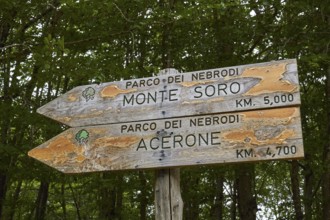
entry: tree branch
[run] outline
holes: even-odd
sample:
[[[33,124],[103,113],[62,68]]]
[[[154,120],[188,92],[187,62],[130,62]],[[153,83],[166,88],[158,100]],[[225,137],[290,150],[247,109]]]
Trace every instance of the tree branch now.
[[[132,21],[126,17],[122,11],[118,6],[117,4],[113,2],[113,4],[117,9],[125,20],[128,22],[133,23],[133,21]]]
[[[28,21],[22,28],[22,32],[25,32],[25,30],[32,26],[35,23],[39,20],[44,17],[59,6],[60,4],[61,3],[57,0],[54,0],[53,4],[48,4],[49,7],[44,11],[40,14],[34,18]]]

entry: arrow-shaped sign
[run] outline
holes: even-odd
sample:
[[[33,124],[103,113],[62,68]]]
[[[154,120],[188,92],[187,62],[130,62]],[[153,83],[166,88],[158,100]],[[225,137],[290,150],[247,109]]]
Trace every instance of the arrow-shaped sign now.
[[[300,105],[300,99],[296,60],[284,60],[272,62],[215,69],[145,78],[106,83],[98,85],[79,86],[38,109],[39,113],[73,127],[133,121],[148,120],[224,112],[232,112],[268,108]]]
[[[145,121],[117,124],[71,128],[29,152],[29,156],[33,157],[38,160],[65,173],[76,173],[115,170],[124,170],[186,166],[208,164],[227,163],[281,159],[302,158],[304,154],[301,131],[300,112],[298,107],[282,108],[223,114],[214,114],[177,118]]]

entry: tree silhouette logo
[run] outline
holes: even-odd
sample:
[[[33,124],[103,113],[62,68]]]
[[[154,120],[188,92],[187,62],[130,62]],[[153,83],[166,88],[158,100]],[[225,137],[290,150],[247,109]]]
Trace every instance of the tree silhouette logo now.
[[[81,145],[83,144],[87,144],[89,136],[89,132],[84,129],[83,129],[79,131],[78,131],[76,135],[75,136],[76,141]]]
[[[87,87],[82,93],[82,96],[87,100],[85,101],[93,100],[95,95],[95,89],[91,87]]]

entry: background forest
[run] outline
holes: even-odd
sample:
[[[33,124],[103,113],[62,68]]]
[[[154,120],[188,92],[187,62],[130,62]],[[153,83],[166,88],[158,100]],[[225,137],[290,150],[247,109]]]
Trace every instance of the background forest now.
[[[184,72],[291,58],[297,58],[302,98],[302,117],[305,152],[305,159],[298,161],[280,161],[185,168],[181,168],[181,186],[184,205],[184,220],[205,219],[321,219],[330,220],[330,2],[325,0],[153,0],[0,0],[0,184],[0,219],[122,219],[154,219],[154,200],[153,195],[154,171],[113,172],[76,175],[65,175],[28,157],[28,151],[68,128],[37,114],[36,109],[58,96],[79,85],[151,76],[163,68],[172,67]]]

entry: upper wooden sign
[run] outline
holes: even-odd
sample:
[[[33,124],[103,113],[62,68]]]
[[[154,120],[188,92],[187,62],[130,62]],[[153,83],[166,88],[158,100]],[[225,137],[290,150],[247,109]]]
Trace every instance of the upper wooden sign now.
[[[243,111],[257,109],[300,105],[300,99],[296,60],[284,60],[264,63],[223,68],[168,75],[106,83],[98,85],[79,86],[38,109],[39,113],[73,127],[135,121],[167,118],[214,113]]]
[[[299,107],[283,107],[285,108],[270,109],[231,113],[215,114],[137,122],[71,128],[32,150],[28,154],[38,160],[65,173],[76,173],[102,171],[174,167],[198,165],[283,159],[293,159],[302,158],[304,154],[303,147]]]

